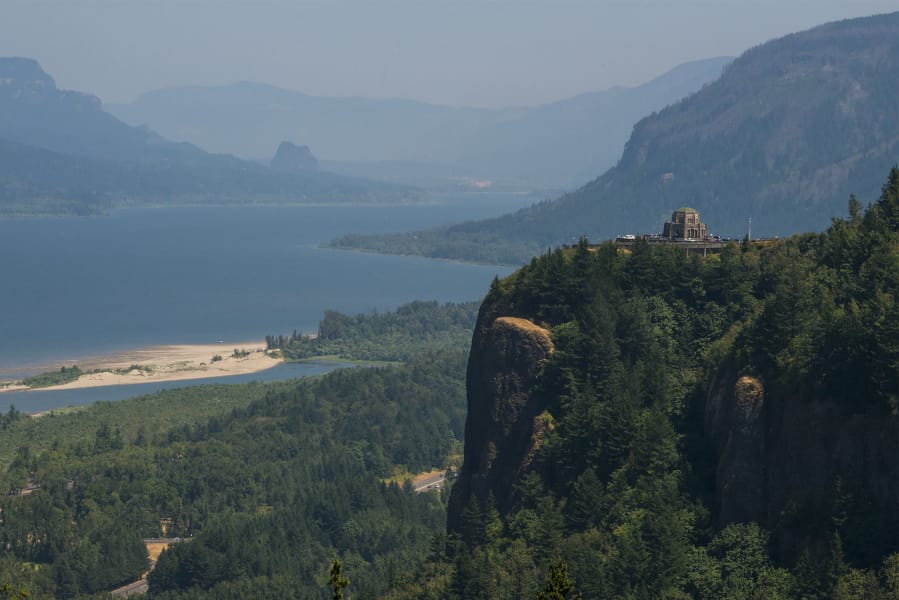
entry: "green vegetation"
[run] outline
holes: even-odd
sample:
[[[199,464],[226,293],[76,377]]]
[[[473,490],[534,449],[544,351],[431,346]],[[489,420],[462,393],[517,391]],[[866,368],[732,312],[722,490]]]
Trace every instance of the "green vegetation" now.
[[[153,372],[152,368],[145,365],[133,364],[128,367],[114,370],[108,369],[94,369],[86,371],[82,370],[76,365],[69,367],[62,366],[59,371],[46,372],[23,379],[20,383],[31,388],[40,388],[61,385],[78,380],[82,375],[108,372],[112,372],[118,374],[127,374],[136,370],[149,374]]]
[[[446,348],[463,348],[469,345],[478,307],[477,301],[460,304],[415,301],[383,314],[374,313],[350,316],[334,311],[326,311],[316,336],[305,336],[295,331],[289,336],[265,336],[268,349],[280,349],[286,359],[295,360],[317,357],[333,357],[345,360],[364,361],[407,361],[419,356]]]
[[[537,208],[525,208],[509,216],[481,221],[471,221],[460,224],[407,233],[385,234],[348,234],[329,242],[329,247],[344,249],[363,250],[387,254],[416,255],[432,258],[447,258],[477,263],[518,265],[551,246],[561,243],[554,233],[543,232],[542,221],[538,218],[534,219],[526,232],[506,232],[502,230],[504,221],[516,219],[520,216],[537,212]],[[536,206],[542,206],[549,203],[546,201]]]
[[[76,364],[71,367],[61,367],[59,371],[43,373],[23,379],[22,383],[27,386],[34,388],[46,387],[65,384],[76,380],[84,373]]]
[[[331,564],[329,571],[329,584],[333,590],[333,600],[343,600],[343,589],[347,587],[350,583],[348,579],[342,575],[342,563],[336,558]]]
[[[7,469],[20,449],[27,447],[29,454],[39,455],[56,447],[76,446],[87,443],[94,437],[97,427],[104,424],[115,430],[130,444],[164,435],[172,428],[195,425],[204,422],[210,417],[226,413],[238,407],[243,407],[286,384],[274,383],[263,385],[252,382],[238,385],[214,384],[162,391],[130,400],[112,402],[100,401],[91,405],[52,410],[39,417],[27,417],[14,408],[0,418],[0,469]]]
[[[730,244],[720,255],[706,258],[638,243],[629,252],[585,243],[536,258],[510,277],[495,281],[481,309],[481,320],[502,316],[525,318],[550,331],[555,350],[535,378],[533,419],[542,431],[519,441],[528,461],[508,450],[509,439],[488,439],[481,422],[464,423],[466,352],[450,347],[394,367],[340,370],[319,378],[273,384],[195,387],[38,419],[23,419],[12,409],[0,440],[0,457],[7,457],[0,489],[30,493],[0,496],[0,581],[35,598],[68,598],[101,592],[137,576],[147,565],[140,539],[162,533],[192,538],[165,551],[148,579],[154,598],[308,597],[463,598],[887,598],[899,596],[899,543],[897,539],[895,437],[899,355],[899,168],[893,168],[877,202],[864,211],[852,197],[848,219],[835,219],[828,231],[764,244]],[[409,355],[417,324],[448,343],[466,313],[460,306],[423,303],[386,315],[347,317],[333,312],[322,322],[320,342],[347,343],[390,332],[388,354]],[[399,471],[417,472],[445,467],[467,427],[466,463],[449,499],[449,534],[444,533],[447,497],[384,481]],[[495,467],[512,470],[514,485],[495,487],[476,473],[479,450]],[[508,438],[518,415],[502,415]],[[469,369],[483,368],[483,356],[473,355]]]
[[[427,565],[403,597],[530,598],[544,581],[563,580],[554,558],[563,558],[577,592],[588,598],[880,598],[899,594],[896,499],[895,412],[899,364],[899,169],[893,168],[879,200],[862,215],[853,197],[848,220],[835,220],[827,233],[798,236],[777,243],[730,245],[721,255],[705,259],[637,243],[630,254],[608,244],[593,250],[586,243],[547,254],[491,287],[482,314],[525,317],[551,330],[556,352],[537,378],[534,395],[553,417],[531,465],[511,488],[485,488],[469,458],[491,443],[507,443],[476,433],[466,439],[466,465],[453,492],[447,559]],[[709,406],[740,375],[764,382],[764,425],[756,429],[746,403],[722,431],[708,415]],[[886,460],[841,456],[857,443]],[[493,468],[517,468],[520,456],[504,456],[500,445]],[[760,468],[759,490],[740,482]],[[724,434],[729,454],[715,446]],[[743,435],[748,451],[732,445]],[[874,481],[894,482],[882,491]],[[882,441],[866,443],[865,438],[882,435]]]
[[[147,566],[141,538],[165,535],[192,538],[164,553],[150,577],[154,598],[211,598],[249,596],[256,598],[324,597],[329,584],[328,566],[336,556],[349,576],[339,573],[330,583],[348,597],[374,597],[406,579],[411,568],[425,560],[445,524],[445,499],[435,494],[416,494],[405,485],[383,482],[396,472],[418,472],[444,468],[448,457],[460,448],[464,425],[464,374],[467,342],[397,367],[343,370],[317,378],[262,384],[200,386],[161,392],[136,399],[52,412],[40,418],[25,418],[12,409],[0,441],[0,490],[28,490],[27,494],[0,496],[4,525],[0,530],[0,580],[37,598],[69,598],[98,593],[137,578]],[[431,322],[441,310],[453,316],[459,308],[451,305],[427,313]]]
[[[128,367],[120,369],[116,369],[114,372],[117,374],[127,374],[133,371],[137,371],[149,374],[153,373],[153,368],[149,366],[145,365],[137,364],[133,364]]]

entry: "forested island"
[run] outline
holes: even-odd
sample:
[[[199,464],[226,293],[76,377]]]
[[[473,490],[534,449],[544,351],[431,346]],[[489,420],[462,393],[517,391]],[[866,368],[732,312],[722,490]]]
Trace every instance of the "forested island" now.
[[[352,317],[328,314],[315,340],[270,339],[299,355],[328,348],[341,355],[373,335],[401,365],[338,371],[315,379],[269,384],[196,387],[34,419],[12,412],[2,419],[2,511],[0,584],[34,598],[95,597],[143,574],[149,565],[141,539],[163,535],[189,539],[165,549],[148,578],[153,598],[332,598],[329,577],[339,563],[347,598],[892,598],[899,594],[896,407],[899,388],[899,168],[892,169],[877,201],[866,208],[852,197],[847,218],[836,218],[829,229],[760,245],[746,240],[706,257],[636,242],[631,249],[582,243],[546,253],[507,278],[495,280],[478,313],[469,350],[456,335],[470,323],[470,305],[413,304],[393,314]],[[464,463],[450,492],[414,493],[406,474],[449,467],[464,437]],[[408,350],[415,339],[428,340],[428,327],[450,333],[439,351]]]

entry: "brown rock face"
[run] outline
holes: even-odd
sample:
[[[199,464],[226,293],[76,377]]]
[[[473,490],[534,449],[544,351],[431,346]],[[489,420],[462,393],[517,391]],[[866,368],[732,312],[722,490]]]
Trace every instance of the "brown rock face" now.
[[[891,543],[897,532],[897,485],[899,481],[899,423],[896,415],[876,411],[858,412],[827,399],[795,397],[781,390],[769,391],[756,377],[720,375],[712,384],[705,411],[705,427],[717,450],[716,486],[720,525],[736,522],[754,521],[773,531],[781,552],[790,557],[804,518],[813,514],[831,515],[838,504],[855,528],[867,527],[866,523],[878,523],[867,543],[876,556],[876,546]]]
[[[710,396],[706,405],[706,428],[710,431],[718,451],[718,467],[716,473],[716,489],[719,502],[719,518],[722,523],[755,521],[760,523],[765,503],[765,436],[763,416],[765,405],[765,391],[762,382],[755,377],[743,376],[724,383]]]
[[[448,528],[450,532],[460,532],[460,516],[472,497],[483,504],[492,492],[500,512],[504,511],[512,501],[512,485],[527,469],[546,428],[542,416],[546,404],[533,393],[535,377],[554,350],[549,331],[525,319],[496,315],[498,308],[485,302],[476,327],[467,372],[468,415],[466,425],[464,463],[452,492],[448,514]]]

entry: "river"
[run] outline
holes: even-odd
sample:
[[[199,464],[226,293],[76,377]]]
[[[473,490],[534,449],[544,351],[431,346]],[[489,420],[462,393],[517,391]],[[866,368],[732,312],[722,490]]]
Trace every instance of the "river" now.
[[[23,376],[59,362],[151,345],[261,339],[267,334],[315,331],[325,309],[352,313],[388,310],[412,300],[465,301],[483,297],[493,276],[509,274],[511,268],[324,249],[319,244],[346,233],[403,231],[501,214],[532,203],[535,198],[511,194],[478,194],[444,198],[439,203],[416,206],[205,207],[122,209],[104,217],[15,219],[0,220],[0,380]],[[285,377],[294,376],[289,370],[273,371]],[[0,395],[0,401],[8,405],[10,393]],[[84,389],[78,391],[79,404],[85,402]],[[63,394],[37,391],[28,394]]]

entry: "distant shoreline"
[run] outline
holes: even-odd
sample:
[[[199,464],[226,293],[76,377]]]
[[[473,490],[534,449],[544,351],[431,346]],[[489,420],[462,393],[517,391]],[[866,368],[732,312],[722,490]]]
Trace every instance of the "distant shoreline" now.
[[[256,373],[276,366],[282,362],[281,357],[267,353],[265,341],[254,340],[239,342],[221,342],[210,344],[188,344],[152,346],[126,350],[102,356],[86,357],[81,360],[67,361],[72,366],[76,365],[85,373],[76,380],[64,384],[40,387],[30,387],[17,382],[0,384],[0,394],[6,392],[39,390],[47,391],[186,380]],[[239,351],[237,356],[233,354],[235,350]]]
[[[132,209],[227,208],[345,208],[386,208],[431,206],[441,204],[438,200],[427,198],[419,200],[373,201],[364,201],[352,200],[336,202],[279,202],[275,201],[246,203],[210,202],[183,203],[169,204],[162,202],[153,202],[115,205],[103,210],[86,214],[78,214],[70,211],[60,212],[40,212],[36,213],[0,212],[0,219],[7,220],[56,219],[78,219],[102,217],[107,217],[116,211]]]

